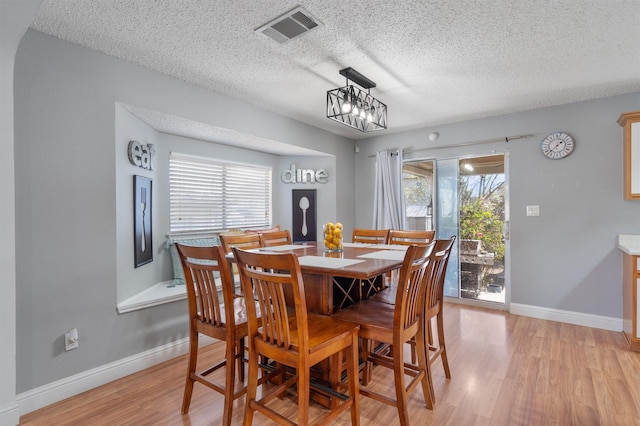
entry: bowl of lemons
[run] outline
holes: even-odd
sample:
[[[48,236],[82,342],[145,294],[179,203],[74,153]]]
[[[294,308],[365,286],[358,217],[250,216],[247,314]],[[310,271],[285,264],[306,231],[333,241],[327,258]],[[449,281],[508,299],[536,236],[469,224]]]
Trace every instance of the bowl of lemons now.
[[[324,225],[324,250],[327,252],[342,252],[343,248],[343,226],[340,222],[334,223],[329,222]]]

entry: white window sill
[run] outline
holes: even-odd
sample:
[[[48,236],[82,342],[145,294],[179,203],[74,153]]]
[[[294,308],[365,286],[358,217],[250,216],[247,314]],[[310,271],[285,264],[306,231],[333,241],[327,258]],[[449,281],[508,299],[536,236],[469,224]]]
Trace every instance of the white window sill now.
[[[176,301],[187,299],[186,289],[186,285],[176,285],[171,287],[173,281],[160,282],[149,288],[125,300],[117,305],[117,310],[119,314],[135,311]],[[238,275],[234,275],[235,288],[238,293],[240,288]]]
[[[171,287],[173,281],[160,282],[149,288],[125,300],[117,305],[117,310],[119,314],[130,312],[176,301],[182,300],[187,298],[186,289],[186,285],[176,285]]]

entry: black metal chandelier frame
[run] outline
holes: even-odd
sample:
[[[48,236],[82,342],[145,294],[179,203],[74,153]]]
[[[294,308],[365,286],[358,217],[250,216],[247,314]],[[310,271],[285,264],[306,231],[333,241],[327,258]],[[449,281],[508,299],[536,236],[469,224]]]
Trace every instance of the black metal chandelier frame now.
[[[355,70],[351,67],[340,70],[340,74],[346,77],[346,85],[332,90],[327,91],[327,117],[348,126],[363,132],[382,130],[387,128],[387,105],[374,98],[370,93],[370,88],[376,87],[376,83],[372,81]],[[350,84],[350,81],[358,85]]]

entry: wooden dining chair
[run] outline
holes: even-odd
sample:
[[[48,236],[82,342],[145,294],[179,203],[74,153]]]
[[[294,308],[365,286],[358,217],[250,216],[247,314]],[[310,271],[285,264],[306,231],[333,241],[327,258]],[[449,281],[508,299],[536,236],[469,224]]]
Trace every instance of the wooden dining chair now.
[[[451,239],[437,240],[433,253],[430,268],[430,274],[425,291],[424,314],[423,316],[425,325],[422,330],[426,333],[425,340],[427,343],[427,373],[429,381],[429,391],[431,395],[431,402],[435,403],[435,394],[433,384],[431,365],[440,357],[441,358],[446,378],[451,380],[451,375],[447,355],[445,342],[443,308],[444,296],[444,289],[447,267],[450,256],[456,237],[452,235]],[[432,321],[435,317],[437,332],[437,344],[434,339],[432,328]]]
[[[441,355],[446,377],[450,380],[450,373],[446,351],[443,320],[443,291],[449,257],[456,237],[454,236],[449,239],[436,240],[435,245],[430,257],[429,273],[425,293],[425,313],[424,318],[425,324],[424,329],[430,354],[428,354],[429,368],[428,372],[431,386],[432,400],[435,401],[431,377],[431,364]],[[382,303],[395,304],[397,287],[397,283],[377,293],[371,299]],[[437,347],[432,332],[432,321],[435,317],[438,335]],[[412,346],[411,362],[416,364],[415,339],[410,342]]]
[[[372,229],[354,228],[352,231],[352,242],[357,243],[384,244],[388,243],[389,229],[378,230],[376,229]]]
[[[259,234],[260,245],[263,247],[268,247],[284,245],[292,244],[292,239],[291,234],[289,230],[283,230],[279,231],[275,231],[262,233]]]
[[[377,244],[386,244],[388,240],[389,229],[378,230],[376,229],[354,228],[352,231],[352,243]],[[386,288],[390,279],[390,274],[386,274],[374,280],[361,280],[356,284],[360,287],[361,297],[365,298],[376,293],[381,289]]]
[[[359,335],[362,340],[361,349],[361,356],[365,361],[363,372],[363,384],[367,385],[372,365],[380,365],[394,370],[395,399],[361,387],[360,394],[397,407],[400,424],[404,426],[409,425],[408,396],[420,384],[424,394],[426,406],[431,409],[433,406],[428,385],[425,334],[422,329],[425,324],[422,320],[424,292],[429,268],[429,259],[435,243],[431,243],[425,246],[412,245],[407,248],[400,274],[395,305],[369,300],[364,300],[333,314],[334,318],[353,322],[360,325]],[[414,337],[417,341],[418,364],[414,365],[404,362],[404,345]],[[389,352],[378,352],[373,350],[373,341],[388,345]],[[405,375],[412,376],[409,384],[405,385]]]
[[[244,425],[253,423],[254,412],[258,411],[279,424],[293,424],[288,419],[268,406],[269,401],[280,395],[293,385],[297,384],[298,415],[297,420],[299,425],[309,425],[309,402],[311,381],[310,372],[311,366],[330,357],[336,366],[340,359],[339,354],[344,351],[347,364],[348,396],[324,389],[313,389],[332,398],[332,408],[318,423],[328,423],[350,407],[352,424],[359,425],[359,388],[357,347],[358,343],[358,325],[331,317],[307,312],[303,281],[297,256],[290,253],[256,253],[234,248],[233,252],[239,267],[244,294],[256,294],[262,318],[262,326],[257,321],[256,308],[248,305],[249,337],[249,363],[247,392],[245,406]],[[261,398],[257,398],[258,359],[262,357],[274,361],[274,369],[267,377],[281,377],[283,382],[268,389],[262,388]],[[288,365],[287,375],[282,370]]]
[[[392,229],[389,233],[388,243],[391,244],[404,245],[419,244],[427,244],[434,240],[435,236],[435,231],[419,230],[402,230]]]
[[[389,233],[388,244],[395,245],[400,245],[407,246],[412,244],[425,245],[434,240],[435,236],[435,231],[419,230],[403,230],[391,229]],[[388,282],[387,288],[394,287],[398,277],[398,271],[392,271],[387,277]]]
[[[188,413],[193,391],[194,383],[198,382],[224,395],[223,424],[228,426],[231,422],[233,401],[246,392],[246,385],[236,389],[236,367],[243,381],[244,377],[243,359],[244,355],[244,339],[248,334],[247,312],[245,298],[234,294],[234,287],[225,253],[221,246],[205,247],[193,247],[175,243],[184,272],[189,312],[189,352],[187,374],[183,398],[182,414]],[[212,366],[208,366],[197,371],[199,333],[226,342],[225,359]],[[224,386],[206,376],[226,366]],[[223,295],[220,301],[220,290]]]
[[[220,235],[220,241],[225,253],[231,253],[233,247],[238,247],[247,250],[261,248],[260,238],[258,233],[246,232],[245,233],[223,234]],[[230,261],[230,269],[232,273],[234,284],[238,287],[240,284],[237,266],[234,261]]]
[[[223,248],[226,253],[230,253],[233,247],[241,248],[246,250],[250,249],[261,248],[260,239],[260,234],[256,233],[239,233],[237,234],[221,234],[220,237],[221,244]]]

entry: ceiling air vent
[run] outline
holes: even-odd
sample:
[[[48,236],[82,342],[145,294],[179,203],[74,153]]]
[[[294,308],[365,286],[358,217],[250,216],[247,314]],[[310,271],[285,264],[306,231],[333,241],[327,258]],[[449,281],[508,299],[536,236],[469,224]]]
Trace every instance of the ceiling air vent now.
[[[310,31],[319,27],[322,23],[313,17],[302,7],[297,7],[272,21],[256,29],[255,31],[267,36],[280,43],[284,43],[290,40],[297,38]]]

